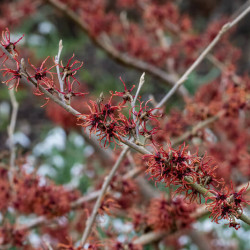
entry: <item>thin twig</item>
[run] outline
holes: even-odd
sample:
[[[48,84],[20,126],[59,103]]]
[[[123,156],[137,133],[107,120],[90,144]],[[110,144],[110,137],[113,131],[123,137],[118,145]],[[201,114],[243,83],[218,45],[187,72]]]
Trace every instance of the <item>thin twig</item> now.
[[[140,78],[138,86],[134,99],[132,103],[133,108],[134,107],[140,91],[142,86],[143,86],[143,85],[145,81],[144,77],[145,79],[145,73],[144,71]]]
[[[99,197],[101,193],[101,189],[99,190],[94,191],[87,195],[85,195],[82,197],[81,197],[75,201],[71,204],[71,208],[74,209],[80,206],[84,203],[94,200],[98,197]]]
[[[163,230],[161,231],[152,231],[148,233],[142,235],[133,241],[134,244],[145,245],[149,244],[150,243],[158,241],[164,237],[170,232]]]
[[[15,149],[14,134],[16,125],[18,110],[18,106],[19,106],[15,96],[14,88],[10,88],[12,89],[9,89],[9,94],[12,107],[12,111],[11,115],[10,124],[8,128],[9,143],[10,151],[10,167],[12,173],[15,169],[16,147]]]
[[[142,75],[141,75],[137,90],[134,98],[131,104],[133,116],[133,119],[136,124],[136,134],[137,140],[139,143],[139,120],[137,123],[136,119],[135,110],[135,105],[140,91],[145,81],[144,76],[145,78],[145,73],[144,71]]]
[[[44,240],[45,245],[47,246],[48,250],[53,250],[52,246],[50,244],[47,240]]]
[[[57,72],[58,79],[60,87],[60,91],[63,92],[64,92],[64,84],[60,74],[59,64],[60,62],[60,56],[63,48],[62,41],[61,39],[59,42],[58,54],[55,57],[56,68]],[[65,100],[63,94],[60,93],[59,95],[62,101],[65,103]]]
[[[100,208],[102,200],[108,188],[110,183],[118,168],[125,156],[129,148],[128,146],[125,146],[119,157],[114,165],[111,170],[109,174],[105,179],[101,189],[101,191],[95,204],[91,215],[88,219],[87,221],[85,230],[82,236],[81,242],[81,246],[85,246],[84,245],[90,233],[96,218],[98,211],[99,207]]]

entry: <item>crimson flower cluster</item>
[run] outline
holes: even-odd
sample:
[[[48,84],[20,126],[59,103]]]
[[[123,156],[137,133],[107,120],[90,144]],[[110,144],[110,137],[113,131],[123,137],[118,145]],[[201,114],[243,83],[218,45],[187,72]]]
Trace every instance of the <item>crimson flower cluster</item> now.
[[[190,226],[195,219],[191,217],[191,213],[195,211],[196,205],[192,204],[193,205],[187,204],[182,196],[179,196],[171,200],[169,200],[163,197],[161,198],[157,198],[152,200],[148,209],[148,225],[152,227],[156,230],[168,230],[173,231],[190,227]]]
[[[104,148],[108,147],[112,142],[116,147],[123,139],[123,137],[133,138],[133,139],[137,140],[136,135],[136,127],[138,127],[139,132],[145,139],[149,138],[153,141],[152,135],[156,133],[158,129],[154,128],[150,130],[148,130],[146,123],[148,121],[158,122],[157,118],[161,117],[161,115],[157,115],[152,112],[156,109],[154,108],[150,108],[147,101],[144,106],[142,101],[138,107],[134,107],[128,108],[127,103],[131,103],[133,99],[131,92],[134,86],[129,90],[127,88],[124,82],[122,81],[124,88],[124,92],[110,92],[111,95],[107,102],[105,102],[102,94],[99,99],[95,101],[90,100],[88,106],[89,110],[89,114],[84,114],[79,117],[79,125],[83,127],[86,130],[88,127],[90,134],[95,134],[98,138],[100,142],[104,141]],[[115,96],[121,97],[123,101],[121,101],[116,104],[115,105],[113,100]],[[124,115],[126,109],[129,111],[129,116]],[[138,111],[133,110],[138,108]]]
[[[11,244],[12,246],[21,247],[25,244],[26,240],[25,239],[27,235],[27,231],[25,230],[18,230],[15,225],[6,224],[0,228],[0,245],[2,245]]]
[[[0,71],[4,71],[3,76],[11,76],[4,83],[8,84],[12,84],[11,88],[15,87],[17,91],[21,78],[24,76],[36,86],[35,95],[41,96],[45,94],[38,88],[41,86],[46,90],[53,94],[55,93],[58,95],[62,94],[66,102],[70,103],[72,97],[79,96],[83,96],[87,94],[86,92],[79,92],[75,91],[76,88],[74,82],[78,83],[78,85],[81,85],[79,81],[76,79],[75,75],[80,68],[81,70],[83,63],[77,60],[73,61],[74,55],[70,58],[65,66],[64,66],[62,62],[59,64],[53,62],[53,65],[49,67],[45,66],[49,58],[49,55],[38,67],[34,65],[28,60],[30,66],[32,70],[29,72],[23,64],[22,67],[20,61],[18,57],[19,53],[15,45],[22,39],[24,35],[15,42],[11,42],[10,36],[10,32],[7,27],[6,30],[2,32],[2,36],[1,45],[12,55],[14,60],[16,61],[16,65],[15,69],[6,66]],[[59,88],[59,81],[58,77],[53,76],[58,73],[50,71],[57,66],[62,69],[60,73],[60,77],[63,82],[63,89]],[[2,63],[4,65],[8,59],[7,55],[5,59]],[[0,58],[4,56],[4,52],[0,57]],[[46,98],[48,102],[48,98]]]
[[[52,183],[44,185],[40,185],[39,178],[22,172],[22,178],[16,176],[14,179],[14,186],[15,192],[11,198],[10,202],[12,203],[14,208],[18,211],[26,214],[34,213],[38,215],[43,215],[49,218],[60,216],[70,211],[70,203],[78,198],[79,194],[75,192],[69,192],[65,190],[61,187],[57,186]]]
[[[24,35],[17,40],[18,41],[12,42],[10,40],[10,33],[8,28],[7,27],[5,31],[2,31],[2,38],[1,42],[0,42],[3,47],[15,58],[19,55],[18,51],[16,49],[16,45],[24,36]],[[1,59],[4,55],[5,57],[5,53],[3,53],[0,57]],[[3,62],[3,63],[8,59],[7,55],[5,59]]]
[[[222,219],[228,219],[230,227],[240,228],[239,224],[235,222],[235,218],[239,218],[243,211],[242,206],[250,203],[250,201],[244,200],[243,195],[249,186],[242,188],[239,192],[235,192],[231,183],[231,191],[225,184],[224,178],[218,178],[216,174],[217,165],[207,156],[200,157],[196,155],[192,155],[187,151],[187,147],[184,145],[180,146],[178,150],[169,147],[167,151],[161,148],[154,154],[146,155],[142,157],[147,160],[148,169],[145,171],[150,174],[150,179],[153,179],[157,185],[157,183],[165,183],[167,188],[171,185],[179,186],[174,193],[185,193],[185,199],[187,199],[191,202],[195,201],[200,204],[203,196],[205,198],[207,207],[211,213],[210,217],[213,217],[212,221],[217,222]],[[209,190],[204,194],[191,186],[191,184],[196,183]],[[221,192],[215,189],[210,189],[211,187],[216,188],[220,188]]]
[[[210,190],[208,191],[214,195],[215,196],[209,196],[205,198],[208,209],[211,211],[210,217],[213,217],[212,221],[218,223],[219,220],[224,219],[228,220],[229,222],[229,227],[234,227],[237,231],[240,227],[240,224],[235,221],[235,219],[239,217],[243,212],[243,207],[242,209],[243,204],[250,204],[250,201],[247,201],[243,196],[247,189],[249,184],[245,187],[241,188],[238,192],[235,191],[232,182],[231,185],[231,190],[227,187],[225,187],[219,191],[217,190]],[[209,203],[207,202],[210,201]]]

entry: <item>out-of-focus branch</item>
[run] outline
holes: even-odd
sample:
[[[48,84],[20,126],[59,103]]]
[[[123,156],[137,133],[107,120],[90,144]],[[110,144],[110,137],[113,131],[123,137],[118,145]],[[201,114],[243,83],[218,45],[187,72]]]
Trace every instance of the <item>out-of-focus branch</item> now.
[[[94,148],[95,152],[99,155],[101,160],[106,163],[109,163],[113,162],[114,158],[114,156],[113,152],[109,149],[102,149],[104,148],[100,147],[99,142],[95,139],[97,138],[90,138],[90,137],[82,128],[82,135],[85,141]]]
[[[188,236],[191,238],[192,242],[194,242],[198,247],[198,249],[203,250],[209,250],[211,249],[211,245],[209,243],[208,238],[205,237],[204,233],[194,229],[192,229],[188,232]]]
[[[208,54],[207,57],[210,62],[214,64],[213,65],[217,67],[221,72],[225,72],[227,70],[225,65],[218,60],[217,58],[210,54]],[[241,84],[242,81],[240,77],[235,74],[232,75],[232,80],[237,84]]]
[[[160,231],[154,231],[144,234],[137,238],[133,241],[134,244],[145,245],[152,244],[152,243],[160,241],[165,237],[172,234],[176,233],[176,231],[172,231],[162,230]],[[201,249],[211,249],[206,247],[208,247],[208,243],[207,245],[205,241],[204,244],[203,248],[198,248]],[[193,231],[194,230],[190,231],[193,232]]]
[[[188,78],[189,76],[195,69],[214,47],[219,41],[224,34],[234,26],[247,15],[250,11],[250,6],[243,11],[237,17],[230,22],[226,23],[221,29],[216,36],[212,41],[205,49],[195,61],[186,71],[181,77],[175,84],[163,99],[158,103],[157,107],[162,107],[172,96],[179,88]]]
[[[71,19],[74,22],[86,33],[97,46],[103,50],[112,58],[118,62],[122,64],[127,66],[132,67],[140,71],[145,72],[159,79],[166,84],[174,85],[177,79],[176,79],[175,75],[169,74],[155,66],[138,59],[132,57],[124,53],[119,52],[111,43],[109,39],[105,33],[100,37],[96,37],[90,34],[87,24],[77,16],[77,14],[68,8],[68,6],[56,0],[44,0],[48,3],[57,9],[64,13],[64,15]],[[183,86],[178,91],[178,93],[185,98],[189,95],[187,91]]]
[[[159,241],[160,240],[166,236],[169,232],[164,230],[160,231],[154,231],[144,234],[133,241],[134,244],[145,245],[155,242]]]
[[[98,190],[94,191],[87,195],[85,195],[82,197],[81,197],[75,201],[71,204],[71,208],[74,209],[81,206],[83,203],[88,202],[94,200],[101,194],[101,190]]]
[[[156,198],[160,196],[161,194],[160,192],[156,192],[156,188],[155,190],[146,179],[141,176],[138,176],[136,179],[136,183],[139,184],[139,192],[142,194],[143,200],[149,201],[153,198]]]
[[[10,151],[10,169],[12,173],[15,169],[16,147],[15,149],[14,134],[16,125],[18,110],[18,106],[19,106],[15,96],[14,88],[10,88],[12,89],[9,89],[9,94],[12,107],[12,111],[11,115],[10,124],[8,128],[9,143]]]
[[[205,120],[200,122],[196,125],[190,130],[184,133],[180,136],[177,138],[172,140],[172,146],[175,146],[180,143],[184,141],[190,137],[196,135],[199,130],[206,127],[212,123],[216,121],[221,117],[224,115],[224,111],[221,111],[217,114]]]

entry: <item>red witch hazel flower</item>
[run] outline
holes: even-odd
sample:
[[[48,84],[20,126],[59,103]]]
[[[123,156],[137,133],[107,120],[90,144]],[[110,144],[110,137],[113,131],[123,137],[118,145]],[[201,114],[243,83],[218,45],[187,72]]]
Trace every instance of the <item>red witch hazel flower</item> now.
[[[61,73],[63,75],[62,77],[62,81],[63,79],[66,89],[66,91],[65,92],[58,90],[61,94],[63,94],[66,100],[69,101],[72,96],[83,96],[89,93],[77,92],[73,91],[73,86],[76,81],[80,86],[80,82],[74,76],[81,67],[82,69],[83,62],[76,60],[70,65],[71,62],[74,57],[74,53],[73,55],[68,61],[66,65],[67,66],[63,66],[62,61],[60,67],[63,69]],[[78,67],[74,68],[72,67],[79,63]],[[71,83],[71,79],[69,78],[73,78],[73,80]]]
[[[178,170],[182,168],[186,169],[191,167],[193,162],[194,156],[187,152],[188,147],[187,145],[186,147],[184,142],[182,146],[181,144],[177,150],[171,148],[170,150],[171,154],[171,162],[175,165]]]
[[[103,116],[104,117],[103,120],[106,121],[108,117],[109,118],[112,120],[116,120],[115,117],[115,112],[120,110],[123,106],[116,106],[111,104],[112,98],[112,96],[111,96],[108,102],[109,103],[103,104],[101,102],[100,107],[100,112]]]
[[[147,171],[145,172],[150,174],[150,179],[154,180],[155,184],[159,183],[163,181],[168,186],[171,184],[172,180],[172,169],[169,160],[169,156],[168,154],[162,147],[158,150],[154,147],[156,153],[154,154],[143,155],[143,159],[146,159],[148,167]]]
[[[84,63],[77,60],[75,60],[70,66],[70,63],[74,57],[74,53],[73,55],[68,61],[66,65],[67,66],[63,66],[62,61],[60,66],[59,64],[59,66],[63,69],[61,74],[63,75],[62,80],[64,80],[66,84],[66,80],[66,79],[70,77],[72,77],[80,86],[80,83],[74,76],[80,68],[82,68],[83,64]],[[77,64],[79,63],[81,64],[77,67],[73,69],[73,67]]]
[[[147,104],[152,100],[150,98],[145,104],[143,108],[143,102],[141,102],[139,107],[139,111],[133,111],[134,115],[136,115],[138,121],[139,120],[139,125],[143,125],[143,127],[146,127],[146,123],[148,120],[155,121],[158,125],[159,123],[160,122],[156,119],[162,117],[162,115],[160,114],[154,114],[155,109],[156,110],[159,110],[159,108],[151,108],[151,110]]]
[[[39,85],[43,85],[44,88],[48,91],[50,91],[54,89],[53,74],[54,73],[50,72],[51,69],[57,65],[54,65],[51,67],[47,69],[44,65],[49,57],[49,55],[42,63],[40,67],[36,67],[32,64],[31,64],[29,60],[28,61],[31,67],[35,70],[35,74],[30,76],[30,78],[35,78],[37,82],[37,86],[36,90],[35,95],[43,95],[42,91],[41,93],[38,87]],[[51,77],[48,77],[49,76]]]
[[[100,215],[104,215],[105,213],[109,215],[111,215],[113,210],[120,208],[119,204],[109,195],[106,195],[102,200],[101,205],[98,211]]]
[[[235,218],[238,218],[242,213],[243,212],[242,203],[250,204],[250,201],[245,200],[242,196],[247,191],[248,187],[248,185],[239,190],[239,192],[235,192],[232,184],[231,182],[231,187],[233,191],[234,192],[230,192],[228,188],[226,187],[222,189],[222,191],[209,190],[209,192],[215,194],[215,196],[206,197],[206,203],[208,208],[211,212],[210,218],[211,217],[213,217],[212,221],[215,221],[217,224],[220,219],[225,219],[229,220],[229,224],[228,222],[229,227],[234,227],[237,231],[240,226],[239,223],[235,223]],[[213,201],[208,204],[207,205],[208,200],[212,200]]]
[[[70,103],[70,101],[71,97],[78,96],[83,96],[87,94],[88,94],[90,93],[78,92],[73,91],[73,85],[76,80],[73,80],[72,84],[68,78],[67,86],[67,88],[66,92],[65,92],[58,90],[57,91],[62,94],[63,94],[66,101]]]
[[[212,212],[214,208],[219,206],[223,204],[227,199],[229,196],[229,189],[226,187],[225,187],[220,190],[222,191],[213,190],[209,190],[210,193],[214,194],[214,196],[210,196],[205,198],[205,199],[207,206],[208,209],[212,209]],[[209,203],[208,204],[208,200],[213,201]]]
[[[127,88],[124,82],[120,76],[120,79],[122,82],[124,86],[124,91],[122,92],[117,92],[116,90],[114,94],[111,90],[110,92],[112,96],[119,96],[123,98],[123,103],[121,105],[125,104],[127,101],[132,102],[133,100],[133,96],[131,94],[132,90],[136,87],[135,86],[134,84],[131,89],[127,89]]]
[[[83,115],[78,118],[78,119],[83,120],[83,122],[79,124],[77,124],[85,128],[84,129],[85,131],[87,127],[90,127],[90,137],[93,132],[95,135],[100,125],[101,124],[103,123],[102,119],[101,114],[99,111],[99,110],[98,106],[96,102],[89,100],[91,101],[89,101],[91,105],[88,105],[89,111],[90,109],[90,114]]]
[[[10,33],[8,28],[7,27],[5,31],[2,31],[2,37],[1,44],[14,58],[19,55],[18,51],[16,49],[16,45],[24,36],[24,35],[15,42],[11,42],[10,39]],[[5,54],[4,52],[0,57],[0,58],[4,56]],[[7,55],[3,63],[8,59]]]
[[[145,128],[143,128],[143,130],[139,132],[143,137],[144,135],[145,140],[144,143],[145,145],[148,140],[155,146],[160,145],[154,140],[153,135],[158,133],[159,129],[160,128],[155,127],[153,128],[150,130],[149,130]]]
[[[238,192],[235,192],[232,182],[231,183],[231,187],[233,192],[230,193],[230,198],[232,198],[232,202],[231,203],[234,208],[241,213],[243,212],[242,204],[244,203],[249,205],[250,203],[250,201],[246,200],[243,198],[243,194],[246,193],[249,186],[249,182],[246,187],[241,188]]]
[[[104,148],[108,147],[111,143],[114,143],[115,147],[117,145],[119,145],[120,137],[121,136],[125,136],[124,132],[122,131],[122,127],[115,122],[112,122],[108,124],[103,126],[103,129],[102,127],[99,134],[98,134],[100,143],[103,139],[104,141]]]
[[[119,118],[121,123],[123,127],[123,131],[124,131],[127,136],[128,134],[128,139],[130,139],[132,135],[135,140],[136,138],[136,133],[135,128],[136,130],[136,125],[133,118],[131,116],[131,109],[129,112],[129,116],[128,118],[121,113],[119,113]]]
[[[205,188],[209,188],[210,185],[214,187],[214,188],[218,188],[220,186],[224,186],[224,182],[223,178],[218,178],[216,175],[216,171],[218,167],[216,163],[211,158],[206,155],[205,155],[198,161],[194,161],[195,169],[200,175],[199,179],[199,183],[203,185]]]
[[[240,224],[234,221],[231,222],[227,223],[229,224],[225,224],[229,226],[229,228],[232,227],[236,229],[237,230],[240,228]]]
[[[47,69],[44,65],[48,59],[50,57],[48,56],[42,63],[40,67],[36,67],[32,64],[30,62],[28,58],[28,61],[31,67],[35,70],[35,74],[29,77],[34,78],[38,81],[43,81],[41,82],[47,81],[48,77],[48,73],[49,75],[53,80],[53,76],[52,72],[49,71],[57,65],[54,65],[51,67]]]
[[[149,168],[148,170],[151,171],[152,169],[153,173],[156,169],[161,171],[161,173],[163,173],[166,167],[166,163],[168,159],[168,155],[166,151],[161,148],[158,151],[154,146],[154,148],[156,152],[155,154],[144,155],[143,158],[146,159],[147,159],[147,164]]]
[[[165,198],[163,196],[162,198],[152,199],[148,210],[148,222],[147,220],[148,225],[152,226],[155,230],[169,230],[173,224],[173,209],[171,206],[171,202]]]
[[[1,69],[1,71],[6,71],[3,74],[3,76],[9,75],[13,76],[11,78],[3,82],[4,83],[6,83],[6,85],[10,84],[8,83],[12,81],[14,82],[12,86],[8,88],[11,89],[15,87],[16,92],[17,91],[17,87],[18,88],[21,77],[22,77],[20,71],[20,66],[18,61],[17,63],[17,69],[15,70],[11,70],[13,69],[7,68]]]
[[[230,206],[227,202],[223,202],[222,205],[213,208],[213,209],[209,217],[213,217],[212,222],[214,221],[214,222],[218,224],[219,222],[219,220],[225,219],[230,221],[231,222],[235,220],[238,216],[239,215],[235,209]]]

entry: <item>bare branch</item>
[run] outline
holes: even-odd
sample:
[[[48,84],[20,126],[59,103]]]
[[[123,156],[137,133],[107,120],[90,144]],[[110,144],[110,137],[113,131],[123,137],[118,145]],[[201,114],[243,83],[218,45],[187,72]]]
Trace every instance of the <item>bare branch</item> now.
[[[164,231],[165,230],[161,231],[153,231],[145,234],[141,236],[133,241],[134,244],[145,245],[149,244],[150,243],[155,242],[160,240],[168,234],[168,231]]]
[[[162,107],[178,89],[188,78],[189,76],[202,61],[214,47],[225,33],[229,30],[235,25],[242,19],[250,12],[250,6],[247,7],[249,8],[247,8],[233,20],[232,21],[225,24],[218,33],[217,35],[212,41],[200,55],[195,61],[186,71],[181,77],[175,84],[172,88],[166,95],[158,104],[157,107]]]
[[[129,147],[127,146],[125,146],[119,157],[111,170],[108,176],[106,177],[102,186],[101,191],[96,202],[91,215],[88,219],[87,221],[85,230],[82,236],[81,243],[81,244],[83,247],[90,233],[96,218],[98,211],[99,207],[100,208],[102,200],[108,188],[110,183],[118,168],[125,156],[128,151]]]
[[[136,94],[131,104],[132,109],[133,113],[133,119],[136,124],[136,133],[137,140],[139,143],[139,124],[138,122],[136,123],[135,107],[136,102],[141,88],[143,85],[145,81],[144,76],[145,78],[145,72],[141,75],[140,79],[136,93]]]

